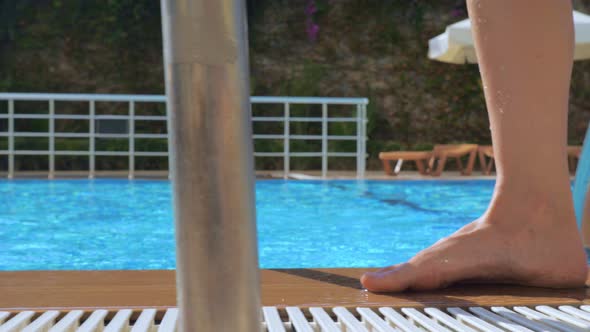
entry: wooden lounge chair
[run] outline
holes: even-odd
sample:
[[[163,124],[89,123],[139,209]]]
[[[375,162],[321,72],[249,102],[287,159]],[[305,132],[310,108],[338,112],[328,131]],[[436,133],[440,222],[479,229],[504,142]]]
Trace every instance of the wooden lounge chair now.
[[[450,144],[448,145],[436,145],[433,150],[433,154],[434,154],[429,163],[429,167],[431,170],[431,176],[440,176],[445,166],[447,160],[454,157],[457,167],[462,175],[471,175],[474,166],[478,148],[478,144]],[[468,159],[467,164],[464,168],[460,158],[465,156],[469,156]],[[437,164],[435,169],[435,163]]]
[[[393,176],[397,175],[400,171],[404,160],[414,161],[418,170],[420,174],[424,175],[428,174],[427,163],[431,158],[433,154],[431,151],[397,151],[393,152],[382,152],[378,155],[383,164],[384,168],[386,174]],[[395,168],[392,168],[390,161],[397,161]]]
[[[494,156],[493,149],[491,145],[486,145],[488,146],[479,146],[478,151],[479,159],[482,172],[482,173],[486,175],[490,175],[492,170],[494,166]]]
[[[424,175],[429,174],[433,176],[440,176],[445,167],[447,160],[451,158],[455,159],[458,168],[463,175],[470,175],[474,165],[478,146],[475,144],[454,144],[444,145],[436,145],[432,151],[406,151],[382,152],[378,155],[383,164],[386,174],[394,176],[398,174],[400,170],[404,160],[414,161],[420,174]],[[464,168],[460,158],[469,154],[467,165]],[[397,161],[395,168],[392,168],[391,161]]]

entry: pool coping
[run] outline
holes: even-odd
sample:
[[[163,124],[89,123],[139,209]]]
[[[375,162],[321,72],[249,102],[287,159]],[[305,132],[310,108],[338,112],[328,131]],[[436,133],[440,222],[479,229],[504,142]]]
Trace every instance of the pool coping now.
[[[457,171],[444,171],[441,176],[435,177],[424,175],[414,171],[405,171],[395,176],[386,175],[382,170],[366,170],[364,179],[369,180],[392,180],[392,181],[409,179],[420,180],[459,179],[465,180],[482,179],[495,179],[495,174],[490,175],[486,175],[476,172],[468,176],[462,175]],[[329,171],[326,178],[323,178],[321,171],[299,171],[295,170],[288,173],[286,177],[282,171],[255,171],[256,179],[284,179],[295,180],[332,179],[357,179],[357,175],[356,171]],[[169,173],[166,171],[154,171],[136,170],[134,173],[134,179],[169,179]],[[56,171],[53,178],[60,179],[88,179],[88,171]],[[14,179],[48,179],[48,171],[19,171],[14,174]],[[93,174],[95,178],[122,178],[127,179],[129,175],[128,171],[97,171]],[[6,178],[9,174],[4,171],[0,171],[0,178]]]
[[[577,305],[590,303],[590,288],[554,289],[505,285],[458,285],[438,291],[420,292],[407,292],[392,294],[375,294],[362,289],[357,279],[365,272],[374,269],[283,269],[261,270],[261,298],[263,306],[275,306],[282,309],[288,306],[297,306],[301,308],[342,306],[350,309],[358,307],[436,307],[449,306],[466,307],[475,306],[556,305]],[[119,309],[130,308],[134,309],[151,308],[164,309],[176,306],[175,270],[141,270],[117,271],[5,271],[0,273],[0,311],[43,310],[64,310],[79,309],[88,311],[98,308]]]
[[[450,180],[496,180],[495,172],[490,175],[486,175],[476,172],[468,176],[463,175],[459,172],[455,171],[444,171],[441,176],[435,177],[424,175],[414,171],[406,171],[402,172],[396,176],[390,176],[379,170],[368,170],[365,174],[364,180],[404,181],[405,180],[425,180],[429,181]],[[298,180],[357,180],[357,173],[353,171],[330,171],[326,178],[322,178],[321,171],[292,171],[285,177],[283,172],[279,171],[256,171],[256,180],[275,180],[279,179]],[[168,172],[160,171],[136,171],[133,179],[169,180]],[[56,171],[54,179],[88,179],[88,171]],[[14,174],[14,179],[47,179],[48,172],[44,171],[21,171]],[[95,179],[105,178],[128,179],[128,171],[97,171],[94,176]],[[8,177],[6,172],[0,171],[0,179]],[[570,174],[570,179],[574,179],[574,174]]]

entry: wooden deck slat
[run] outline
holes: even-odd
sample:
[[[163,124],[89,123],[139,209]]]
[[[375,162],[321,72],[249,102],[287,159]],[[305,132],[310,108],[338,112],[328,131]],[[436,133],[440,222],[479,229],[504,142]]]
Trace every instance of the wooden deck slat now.
[[[362,289],[358,280],[361,275],[370,269],[288,269],[286,270],[261,270],[261,297],[263,306],[276,306],[282,310],[281,315],[285,315],[284,308],[288,306],[297,306],[302,308],[317,307],[331,308],[340,306],[352,309],[359,307],[429,307],[452,306],[460,307],[495,306],[533,306],[541,304],[554,306],[590,304],[589,288],[565,289],[552,289],[498,285],[460,285],[438,291],[426,292],[407,292],[395,294],[375,294]],[[162,310],[176,306],[175,281],[174,271],[166,270],[148,270],[146,271],[36,271],[0,272],[0,311],[78,309],[89,311],[99,308],[118,309],[137,309],[154,308]]]

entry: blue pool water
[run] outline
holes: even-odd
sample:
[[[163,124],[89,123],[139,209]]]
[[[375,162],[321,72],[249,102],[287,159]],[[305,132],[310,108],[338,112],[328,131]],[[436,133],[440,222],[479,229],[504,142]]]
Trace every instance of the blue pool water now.
[[[477,217],[484,211],[491,197],[494,181],[321,181],[298,181],[264,180],[256,183],[260,265],[264,268],[325,267],[375,267],[401,262]],[[171,187],[168,181],[126,180],[1,180],[0,185],[0,270],[73,269],[173,269],[175,264]]]

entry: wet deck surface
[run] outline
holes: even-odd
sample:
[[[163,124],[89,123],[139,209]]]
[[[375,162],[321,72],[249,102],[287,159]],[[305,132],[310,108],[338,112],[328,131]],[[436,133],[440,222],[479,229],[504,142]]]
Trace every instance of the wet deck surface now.
[[[590,288],[564,289],[552,289],[498,285],[460,285],[433,292],[409,292],[394,294],[376,294],[365,291],[360,286],[358,279],[367,269],[281,269],[281,270],[261,270],[261,285],[262,304],[266,306],[298,306],[302,308],[313,306],[328,307],[341,306],[352,308],[360,306],[369,307],[389,306],[394,307],[451,306],[501,306],[545,304],[550,305],[577,304],[590,303]],[[40,271],[0,272],[0,310],[9,311],[28,309],[69,308],[89,309],[96,308],[168,308],[176,305],[174,270],[149,270],[147,271]]]

